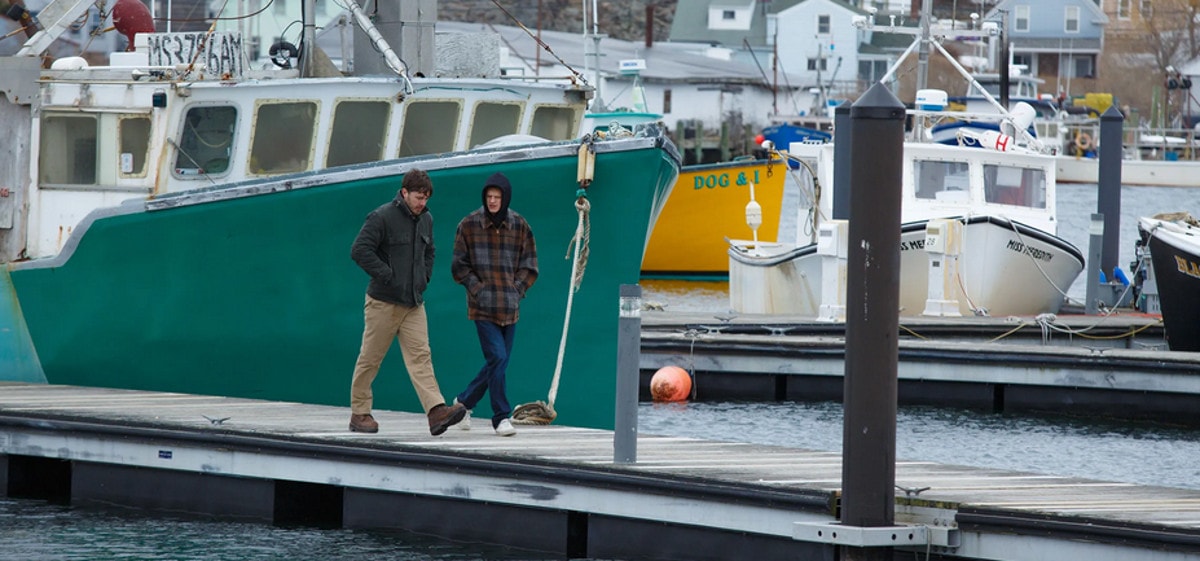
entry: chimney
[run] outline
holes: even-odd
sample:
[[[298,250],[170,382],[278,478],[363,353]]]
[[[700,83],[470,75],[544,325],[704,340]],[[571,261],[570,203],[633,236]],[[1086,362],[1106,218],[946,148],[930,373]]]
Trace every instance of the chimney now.
[[[654,5],[648,2],[645,8],[645,47],[650,48],[653,42],[654,20]]]

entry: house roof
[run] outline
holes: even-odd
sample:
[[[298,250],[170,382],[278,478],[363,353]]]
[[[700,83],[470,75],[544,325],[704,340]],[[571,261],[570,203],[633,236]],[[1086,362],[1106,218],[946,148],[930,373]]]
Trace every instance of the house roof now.
[[[766,15],[780,13],[809,0],[772,0],[766,1],[750,0],[753,11],[749,28],[745,30],[709,30],[708,18],[709,8],[716,7],[745,8],[747,3],[734,0],[681,0],[677,5],[671,28],[670,37],[671,42],[694,42],[725,46],[731,48],[743,48],[747,42],[753,47],[764,47],[767,43],[766,38],[767,32]],[[858,14],[867,13],[842,0],[825,0]]]
[[[600,70],[607,75],[619,74],[618,61],[632,59],[645,59],[646,69],[639,72],[643,81],[650,82],[769,84],[766,73],[768,61],[760,59],[761,69],[751,60],[728,53],[733,60],[723,60],[700,54],[698,45],[657,42],[647,49],[643,41],[633,42],[605,37],[600,42]],[[500,35],[502,44],[510,49],[512,55],[526,61],[531,68],[538,58],[536,41],[525,31],[513,26],[438,21],[437,32],[452,32],[469,33],[492,32]],[[585,55],[592,49],[592,40],[581,34],[542,30],[541,38],[555,54],[578,72],[583,73],[587,67]],[[555,64],[554,56],[543,50],[540,57],[543,66]],[[592,81],[590,74],[586,79]]]

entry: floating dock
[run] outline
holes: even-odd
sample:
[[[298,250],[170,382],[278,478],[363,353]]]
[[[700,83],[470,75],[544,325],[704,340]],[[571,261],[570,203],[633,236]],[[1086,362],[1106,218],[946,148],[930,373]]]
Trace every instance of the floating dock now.
[[[1035,318],[901,318],[898,372],[900,403],[969,407],[1001,412],[1035,411],[1108,416],[1200,425],[1200,353],[1168,352],[1161,317],[1131,314],[1103,317],[1078,315]],[[769,315],[716,316],[712,314],[647,312],[642,315],[640,364],[644,397],[648,395],[649,378],[659,368],[672,364],[694,372],[697,400],[842,400],[845,341],[845,323],[817,322],[809,318]]]
[[[430,437],[423,414],[375,411],[382,428],[377,435],[348,432],[349,408],[196,395],[16,383],[0,385],[0,487],[10,497],[50,499],[78,506],[97,504],[275,523],[414,531],[454,540],[478,541],[564,557],[660,559],[838,559],[837,548],[885,546],[934,558],[1045,561],[1066,559],[1164,561],[1200,559],[1200,491],[1135,485],[911,461],[896,462],[896,527],[863,529],[837,526],[842,467],[837,453],[638,434],[636,462],[614,463],[612,431],[556,426],[521,426],[515,438],[496,437],[485,419],[475,419],[472,431],[452,428],[442,437]]]

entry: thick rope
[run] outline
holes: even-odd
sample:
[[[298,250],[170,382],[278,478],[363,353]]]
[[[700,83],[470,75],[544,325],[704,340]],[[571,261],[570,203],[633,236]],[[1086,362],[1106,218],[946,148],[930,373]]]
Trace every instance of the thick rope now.
[[[548,397],[548,402],[552,410],[556,399],[567,340],[569,326],[573,304],[573,296],[581,284],[589,251],[588,245],[590,237],[590,202],[584,197],[580,197],[575,204],[579,217],[576,232],[573,239],[575,258],[572,262],[571,284],[569,288],[563,329],[553,378]]]
[[[554,407],[559,385],[568,336],[568,332],[573,306],[573,296],[581,284],[589,253],[590,231],[590,203],[585,195],[581,194],[575,204],[579,216],[576,231],[571,241],[574,247],[574,256],[569,282],[567,301],[561,339],[554,372],[548,396],[547,402],[537,402],[521,405],[514,409],[512,419],[514,423],[530,425],[539,424],[548,424],[558,416]],[[571,258],[570,248],[566,258]]]

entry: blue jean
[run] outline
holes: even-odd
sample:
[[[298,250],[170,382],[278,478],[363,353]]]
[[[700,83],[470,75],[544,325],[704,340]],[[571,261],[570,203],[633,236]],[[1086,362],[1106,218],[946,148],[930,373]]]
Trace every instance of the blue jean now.
[[[468,409],[474,409],[486,391],[490,396],[490,401],[493,413],[492,418],[492,427],[497,426],[501,420],[509,417],[513,411],[506,397],[506,370],[514,340],[516,324],[504,326],[485,320],[475,320],[478,336],[484,357],[485,363],[476,376],[456,398]]]

